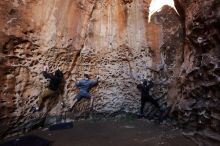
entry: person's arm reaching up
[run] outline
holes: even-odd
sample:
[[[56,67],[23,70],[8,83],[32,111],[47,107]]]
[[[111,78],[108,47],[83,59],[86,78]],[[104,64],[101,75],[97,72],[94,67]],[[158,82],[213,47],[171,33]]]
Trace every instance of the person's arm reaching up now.
[[[44,71],[42,72],[44,77],[47,79],[50,78],[48,79],[53,79],[53,75],[52,75],[46,71]]]
[[[96,78],[96,80],[91,80],[90,87],[92,87],[98,85],[99,79],[98,75]]]
[[[75,86],[78,87],[80,86],[80,81],[77,81],[76,79]]]

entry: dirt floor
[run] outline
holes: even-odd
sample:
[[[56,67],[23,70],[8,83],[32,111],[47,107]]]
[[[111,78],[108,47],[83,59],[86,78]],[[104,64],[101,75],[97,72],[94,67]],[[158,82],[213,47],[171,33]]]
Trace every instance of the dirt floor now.
[[[104,120],[99,121],[97,120],[90,120],[80,121],[74,122],[74,127],[70,129],[63,130],[51,131],[44,129],[36,130],[28,134],[34,135],[33,134],[44,138],[53,141],[52,146],[162,146],[196,146],[193,142],[186,138],[181,134],[180,130],[172,128],[171,126],[155,124],[148,121],[148,120],[139,119],[137,120],[124,121]]]

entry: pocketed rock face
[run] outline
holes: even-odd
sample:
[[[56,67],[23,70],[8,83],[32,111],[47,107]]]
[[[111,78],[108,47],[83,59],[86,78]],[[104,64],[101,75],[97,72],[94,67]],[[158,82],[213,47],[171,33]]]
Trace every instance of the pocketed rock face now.
[[[146,71],[146,64],[152,65],[150,54],[148,52],[149,48],[147,40],[145,37],[145,21],[144,14],[141,10],[143,6],[137,0],[129,3],[122,1],[97,1],[96,6],[91,16],[86,38],[84,46],[81,50],[80,55],[76,63],[76,66],[72,72],[72,79],[82,77],[85,72],[91,75],[91,78],[95,78],[96,75],[99,75],[101,80],[94,92],[95,101],[94,102],[94,109],[98,112],[106,112],[110,113],[119,111],[134,112],[138,111],[139,97],[135,82],[142,80],[141,79],[151,73]],[[70,79],[66,81],[70,87],[67,92],[67,103],[71,103],[71,102],[75,95],[73,85],[74,81]],[[82,107],[86,108],[90,105],[84,105],[83,101],[81,106],[79,102],[79,111]]]
[[[161,12],[156,13],[152,16],[151,23],[148,23],[148,10],[151,0],[55,0],[6,0],[0,2],[0,84],[0,129],[0,136],[30,128],[44,120],[46,116],[49,121],[55,122],[51,116],[60,114],[67,110],[67,106],[71,106],[73,97],[77,94],[77,90],[74,86],[75,81],[81,79],[84,73],[88,73],[93,78],[100,75],[100,83],[92,92],[95,98],[93,110],[98,113],[106,113],[111,114],[123,112],[132,113],[138,113],[140,94],[135,85],[148,76],[152,76],[158,82],[164,81],[164,85],[155,85],[152,95],[159,100],[159,104],[163,107],[167,104],[172,107],[172,111],[180,125],[190,131],[195,131],[194,135],[198,141],[206,145],[210,144],[215,145],[219,138],[220,125],[219,100],[220,93],[219,80],[220,71],[219,30],[219,0],[175,0],[180,17],[176,14],[174,10],[165,6]],[[64,91],[55,97],[47,99],[41,112],[32,114],[31,107],[36,105],[39,96],[46,87],[48,83],[41,74],[45,66],[49,66],[49,72],[53,72],[58,68],[63,71],[65,80]],[[73,116],[77,116],[88,112],[89,100],[82,100],[74,109]],[[148,115],[159,111],[149,104],[144,112]],[[65,102],[65,107],[61,108],[61,101]]]
[[[184,57],[183,64],[181,68],[181,73],[177,82],[179,90],[176,107],[176,115],[178,115],[178,120],[180,124],[184,128],[189,131],[188,135],[193,135],[195,140],[202,145],[219,145],[220,139],[220,113],[219,109],[220,101],[219,99],[220,95],[220,67],[220,55],[220,37],[219,33],[220,19],[220,2],[217,0],[190,0],[188,1],[180,0],[175,2],[179,7],[177,8],[184,10],[182,17],[185,17],[186,41],[185,40]]]
[[[48,66],[50,72],[54,72],[59,67],[64,73],[66,79],[70,77],[70,71],[74,66],[74,61],[80,49],[76,49],[83,45],[88,22],[94,7],[95,1],[84,1],[84,2],[68,0],[64,2],[62,1],[50,1],[46,0],[38,1],[20,1],[14,0],[16,1],[0,1],[1,20],[0,22],[1,56],[1,78],[1,96],[0,101],[1,113],[0,117],[1,123],[1,136],[5,133],[11,133],[28,129],[42,121],[49,111],[55,107],[59,102],[60,97],[56,97],[46,101],[48,106],[44,106],[41,113],[33,114],[31,110],[34,105],[35,107],[39,96],[46,87],[48,82],[46,81],[41,73],[46,65]],[[76,20],[80,18],[82,21]],[[81,24],[77,24],[79,21]],[[56,113],[59,114],[60,111]]]
[[[1,104],[0,102],[1,113],[0,117],[1,123],[1,135],[29,129],[43,121],[47,116],[47,120],[54,122],[50,116],[59,115],[68,109],[66,108],[72,105],[72,101],[78,90],[74,86],[75,81],[81,79],[84,73],[88,73],[93,78],[100,75],[100,83],[92,92],[95,98],[93,109],[98,113],[118,113],[122,112],[133,113],[138,113],[140,94],[135,85],[148,76],[155,74],[145,67],[156,67],[164,61],[160,57],[160,47],[164,44],[169,44],[167,36],[172,36],[178,40],[179,36],[174,35],[180,30],[179,21],[176,22],[174,30],[167,30],[172,27],[163,25],[164,21],[168,23],[168,17],[172,16],[175,20],[174,21],[178,20],[176,13],[167,7],[168,15],[157,14],[157,18],[148,24],[148,11],[150,0],[139,1],[137,0],[75,0],[77,1],[69,0],[13,0],[13,1],[0,1],[0,28],[1,66],[0,74],[1,84]],[[32,107],[36,105],[39,95],[43,92],[49,82],[43,78],[42,71],[47,65],[50,73],[59,68],[63,71],[65,80],[64,91],[55,97],[50,98],[46,100],[43,109],[37,113],[32,113]],[[88,112],[89,100],[83,100],[74,108],[73,117]],[[159,90],[165,90],[164,87],[155,87],[154,93],[156,98],[160,98],[161,94]],[[161,105],[164,104],[165,98],[161,98]],[[65,107],[61,107],[61,101],[64,102]],[[174,55],[171,62],[175,62],[175,55]],[[146,112],[152,111],[149,108]],[[181,46],[178,42],[177,47]]]

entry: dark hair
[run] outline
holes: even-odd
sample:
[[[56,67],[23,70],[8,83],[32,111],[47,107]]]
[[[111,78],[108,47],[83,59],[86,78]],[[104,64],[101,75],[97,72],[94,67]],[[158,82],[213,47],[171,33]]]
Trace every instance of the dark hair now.
[[[63,78],[63,74],[62,71],[60,71],[59,69],[55,71],[55,76],[62,78]]]
[[[143,85],[147,85],[148,82],[145,78],[143,81]]]
[[[88,74],[84,74],[84,77],[89,79],[89,75]]]

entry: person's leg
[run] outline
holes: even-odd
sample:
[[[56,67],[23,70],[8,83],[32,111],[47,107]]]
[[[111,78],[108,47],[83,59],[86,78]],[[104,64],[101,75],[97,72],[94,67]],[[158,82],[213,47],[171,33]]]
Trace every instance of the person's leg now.
[[[165,111],[165,107],[160,107],[158,103],[155,99],[151,98],[151,103],[158,108],[160,112],[159,117],[159,122],[161,122],[166,118],[167,114],[166,109]]]
[[[37,102],[37,107],[36,107],[38,110],[41,105],[43,100],[43,96],[39,96],[39,98]]]
[[[89,107],[90,109],[93,108],[93,104],[95,96],[94,95],[89,93],[89,92],[86,93],[85,91],[83,94],[83,97],[90,100],[90,106]]]
[[[76,97],[73,101],[73,103],[72,107],[74,107],[74,106],[78,101],[78,99]]]
[[[151,97],[149,97],[149,102],[150,102],[156,107],[159,109],[160,109],[160,107],[157,101]]]
[[[167,107],[167,105],[165,105],[161,108],[160,113],[159,121],[162,122],[164,120],[166,120],[169,115],[170,109],[171,108]]]
[[[142,118],[144,115],[144,109],[146,101],[145,98],[142,97],[141,100],[140,115]]]
[[[80,94],[78,94],[74,97],[73,102],[72,106],[68,109],[71,111],[77,102],[82,98]]]
[[[47,88],[40,94],[37,104],[37,105],[39,109],[42,105],[43,100],[47,97],[50,96],[51,96],[56,92],[48,88]]]
[[[90,108],[93,108],[94,99],[96,98],[96,95],[91,95],[90,98]]]
[[[94,108],[93,107],[94,98],[92,96],[90,99],[90,108]]]
[[[163,112],[160,107],[157,101],[150,96],[149,97],[149,102],[153,104],[154,106],[158,108],[160,112],[159,115],[159,122],[161,122],[163,116]]]

